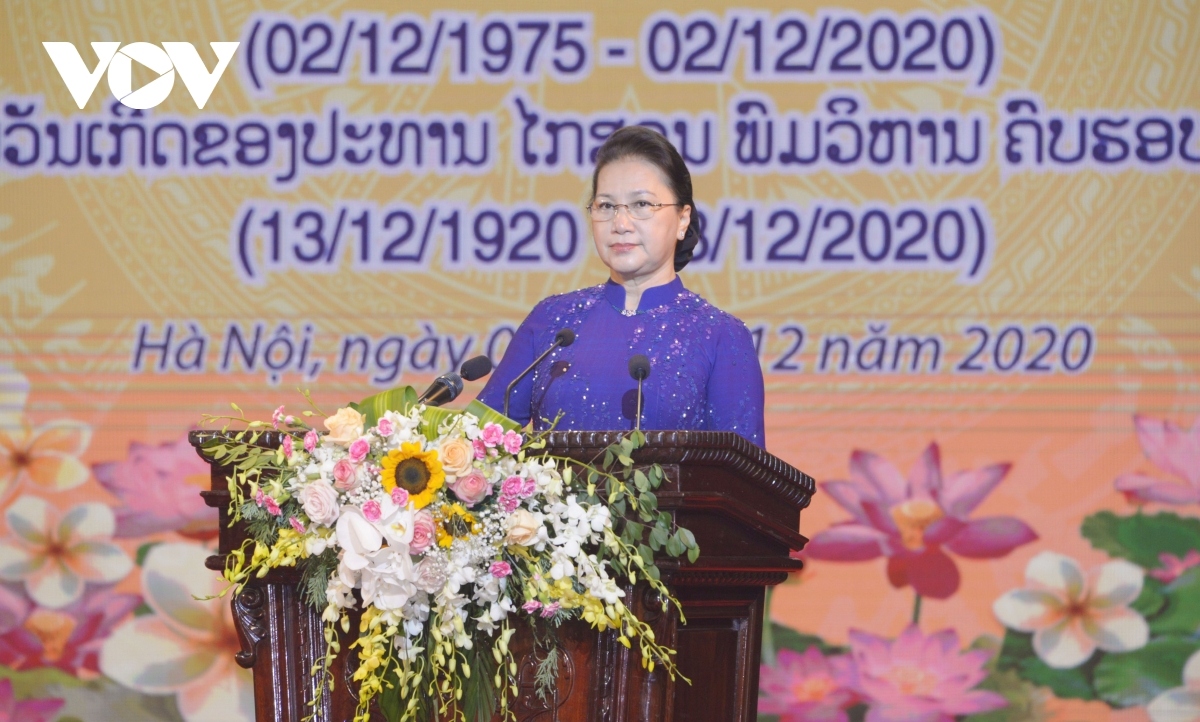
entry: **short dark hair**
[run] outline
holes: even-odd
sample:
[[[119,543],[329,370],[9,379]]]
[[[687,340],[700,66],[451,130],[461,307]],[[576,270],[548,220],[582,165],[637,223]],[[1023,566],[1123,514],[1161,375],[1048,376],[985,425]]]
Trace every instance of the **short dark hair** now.
[[[591,199],[595,199],[598,175],[602,168],[612,162],[633,158],[642,160],[654,166],[662,173],[675,197],[675,203],[691,207],[691,217],[683,239],[676,242],[674,269],[678,273],[692,258],[694,249],[698,242],[699,221],[693,198],[693,187],[690,173],[680,154],[667,138],[651,128],[636,125],[619,128],[607,139],[598,151],[592,181]]]

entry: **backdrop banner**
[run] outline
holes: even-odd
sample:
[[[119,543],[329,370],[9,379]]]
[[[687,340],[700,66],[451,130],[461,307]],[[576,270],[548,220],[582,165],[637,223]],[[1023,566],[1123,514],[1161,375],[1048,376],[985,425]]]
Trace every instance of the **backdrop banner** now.
[[[805,570],[770,593],[758,708],[763,720],[1182,720],[1200,715],[1200,141],[1200,4],[1193,0],[1063,1],[846,0],[828,5],[651,3],[518,0],[505,4],[311,0],[297,3],[7,0],[0,8],[0,659],[0,714],[23,720],[252,720],[251,678],[233,662],[237,644],[226,601],[195,601],[223,587],[201,564],[217,537],[216,514],[197,497],[209,470],[184,439],[204,413],[227,414],[233,401],[256,419],[305,410],[304,389],[324,412],[395,385],[423,385],[478,353],[498,361],[520,320],[540,298],[605,281],[585,213],[595,153],[621,125],[645,124],[667,135],[691,167],[704,234],[683,283],[749,325],[766,378],[766,448],[822,482],[803,520]]]

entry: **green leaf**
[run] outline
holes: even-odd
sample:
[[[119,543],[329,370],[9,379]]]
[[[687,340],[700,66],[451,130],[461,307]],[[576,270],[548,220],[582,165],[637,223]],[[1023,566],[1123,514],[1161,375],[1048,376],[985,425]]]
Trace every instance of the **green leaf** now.
[[[689,530],[680,526],[677,532],[684,544],[689,548],[693,548],[698,546],[693,533]]]
[[[629,455],[621,454],[617,457],[620,464],[626,467],[632,466],[633,461]]]
[[[680,556],[687,550],[679,540],[677,536],[672,536],[667,540],[666,549],[667,553],[674,557]]]
[[[1145,705],[1161,692],[1182,685],[1182,670],[1188,658],[1200,648],[1200,641],[1175,637],[1154,638],[1141,649],[1125,653],[1111,653],[1104,656],[1095,668],[1095,689],[1102,699],[1115,707],[1125,707]]]
[[[1137,514],[1123,518],[1109,511],[1102,511],[1084,518],[1080,533],[1091,542],[1092,546],[1113,556],[1130,560],[1146,569],[1154,569],[1162,566],[1158,555],[1166,553],[1182,558],[1188,551],[1200,549],[1200,518],[1186,518],[1170,512],[1163,512],[1153,515]]]
[[[1148,618],[1154,615],[1162,609],[1166,601],[1166,597],[1163,593],[1163,583],[1154,578],[1146,575],[1142,591],[1139,596],[1130,606],[1141,615]]]
[[[698,558],[701,550],[697,547],[690,547],[687,552],[687,557],[690,563],[695,563]]]
[[[660,547],[665,545],[668,543],[669,533],[667,529],[659,526],[655,526],[650,533],[650,539],[652,544],[656,544]]]
[[[646,475],[640,470],[635,470],[633,474],[634,483],[637,489],[642,492],[648,491],[650,487],[649,481]]]
[[[1015,669],[1021,678],[1037,685],[1049,687],[1059,698],[1095,699],[1095,693],[1092,687],[1092,671],[1096,662],[1095,657],[1079,667],[1064,670],[1049,667],[1037,657],[1032,645],[1032,635],[1007,630],[1001,648],[996,664],[999,669]]]
[[[818,636],[801,633],[790,627],[771,622],[771,632],[776,651],[783,649],[787,649],[801,653],[814,646],[827,656],[846,652],[847,648],[829,644]]]
[[[469,413],[479,418],[480,427],[488,423],[495,423],[501,426],[505,430],[517,431],[521,429],[522,425],[499,412],[489,407],[476,399],[471,401],[464,410],[465,413]]]
[[[143,602],[134,609],[132,613],[134,617],[139,617],[153,615],[155,612],[147,603]]]
[[[136,563],[139,567],[144,565],[145,560],[150,550],[162,542],[157,541],[153,541],[142,544],[137,548],[135,557],[136,559]]]
[[[374,426],[387,411],[394,411],[405,414],[417,402],[418,394],[412,386],[397,387],[371,396],[349,406],[364,415],[364,425],[368,428]]]
[[[1165,603],[1154,617],[1148,620],[1153,635],[1174,634],[1194,634],[1200,631],[1200,566],[1188,570],[1177,579],[1162,588]],[[1147,578],[1148,584],[1153,578]]]

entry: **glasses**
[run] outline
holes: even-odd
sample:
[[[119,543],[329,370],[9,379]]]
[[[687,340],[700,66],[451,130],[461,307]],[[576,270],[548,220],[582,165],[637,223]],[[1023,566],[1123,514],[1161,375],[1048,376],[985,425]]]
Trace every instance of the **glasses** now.
[[[619,209],[624,208],[630,217],[636,220],[648,220],[653,217],[654,213],[664,207],[685,205],[678,203],[653,203],[648,201],[640,200],[627,204],[616,204],[604,201],[591,204],[586,208],[592,220],[601,222],[613,220],[616,216]]]

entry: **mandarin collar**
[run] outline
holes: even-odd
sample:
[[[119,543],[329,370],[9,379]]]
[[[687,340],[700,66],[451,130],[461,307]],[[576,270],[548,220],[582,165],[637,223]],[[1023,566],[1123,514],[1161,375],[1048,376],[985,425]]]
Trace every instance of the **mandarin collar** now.
[[[685,289],[680,276],[676,275],[669,283],[644,289],[639,302],[637,313],[642,313],[666,305],[675,299]],[[619,312],[623,311],[625,304],[626,292],[623,286],[610,279],[606,283],[604,289],[604,295],[611,305]]]

